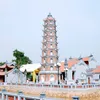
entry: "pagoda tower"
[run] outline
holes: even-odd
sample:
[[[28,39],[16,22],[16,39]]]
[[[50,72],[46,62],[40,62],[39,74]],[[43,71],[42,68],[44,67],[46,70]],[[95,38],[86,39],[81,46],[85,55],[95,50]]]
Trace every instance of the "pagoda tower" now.
[[[58,60],[58,52],[57,43],[58,45],[57,40],[57,38],[56,31],[57,33],[56,28],[56,21],[52,16],[49,12],[49,14],[45,20],[44,21],[44,26],[43,24],[44,28],[43,33],[42,50],[41,63],[42,68],[41,66],[41,70],[39,74],[40,74],[40,82],[49,83],[53,82],[57,82],[58,78],[58,68],[54,65],[57,64]]]

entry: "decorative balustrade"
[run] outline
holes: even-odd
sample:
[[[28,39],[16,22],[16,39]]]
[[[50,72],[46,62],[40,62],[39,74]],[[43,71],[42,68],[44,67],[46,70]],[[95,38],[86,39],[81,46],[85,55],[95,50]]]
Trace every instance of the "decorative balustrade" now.
[[[14,93],[8,92],[4,89],[1,91],[0,92],[1,97],[0,100],[41,100],[41,98],[39,97],[25,96],[20,90],[18,93]]]
[[[72,89],[81,89],[94,88],[99,88],[100,86],[100,84],[85,84],[81,85],[75,84],[71,85],[73,84],[69,85],[65,84],[55,84],[51,83],[51,84],[37,83],[30,82],[26,83],[2,83],[4,82],[0,83],[0,85],[17,85],[28,86],[41,87],[46,87],[51,88],[51,87],[55,88],[59,88]]]
[[[18,93],[7,92],[5,89],[2,89],[2,91],[0,91],[0,100],[62,100],[64,99],[51,98],[46,97],[46,94],[44,93],[40,93],[40,96],[38,97],[28,96],[24,95],[22,91],[18,91]]]

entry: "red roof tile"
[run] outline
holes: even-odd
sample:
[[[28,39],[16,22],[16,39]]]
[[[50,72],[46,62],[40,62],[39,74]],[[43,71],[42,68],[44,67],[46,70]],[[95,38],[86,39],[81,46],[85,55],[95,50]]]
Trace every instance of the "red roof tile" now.
[[[79,62],[78,58],[71,58],[73,59],[69,59],[68,62],[68,68],[70,68]],[[63,72],[64,72],[64,61],[62,62],[61,63],[60,71]],[[85,57],[81,59],[84,61],[89,61],[89,57]]]
[[[100,73],[100,66],[98,66],[91,72],[96,73]]]
[[[77,58],[73,58],[69,60],[68,63],[68,68],[70,68],[74,65],[78,63],[79,61]]]
[[[81,59],[83,59],[83,61],[89,61],[89,57],[85,57]]]
[[[2,65],[4,66],[0,66],[0,68],[14,68],[14,66],[9,66],[6,64]]]

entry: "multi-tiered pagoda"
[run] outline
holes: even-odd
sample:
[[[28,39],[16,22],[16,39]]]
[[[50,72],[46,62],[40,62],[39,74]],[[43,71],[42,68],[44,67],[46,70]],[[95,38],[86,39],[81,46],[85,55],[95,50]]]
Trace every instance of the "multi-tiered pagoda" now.
[[[43,82],[48,83],[53,82],[57,82],[58,78],[58,68],[54,65],[57,64],[58,60],[58,54],[57,43],[58,45],[57,40],[57,38],[56,31],[57,33],[56,28],[56,21],[52,16],[50,13],[49,14],[45,20],[44,21],[44,26],[43,35],[42,48],[42,52],[41,63],[42,61],[41,65],[42,67],[40,73],[40,81]]]

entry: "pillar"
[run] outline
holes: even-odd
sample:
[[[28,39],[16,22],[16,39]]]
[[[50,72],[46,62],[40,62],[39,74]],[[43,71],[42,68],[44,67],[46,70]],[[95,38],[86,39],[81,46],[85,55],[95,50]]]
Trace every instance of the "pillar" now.
[[[78,96],[74,96],[73,95],[72,100],[79,100],[79,97]]]
[[[22,93],[24,92],[20,91],[18,93],[18,100],[21,100],[21,96],[24,94]]]
[[[44,100],[46,98],[46,94],[45,93],[41,93],[40,96],[40,100]]]
[[[8,95],[6,95],[6,100],[8,100]]]
[[[14,96],[14,100],[16,100],[16,96]]]
[[[2,93],[2,100],[4,100],[4,93]]]
[[[6,91],[6,89],[2,89],[2,100],[4,100],[4,94]]]

